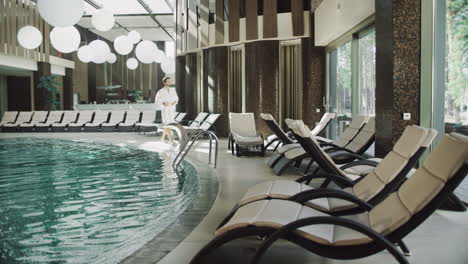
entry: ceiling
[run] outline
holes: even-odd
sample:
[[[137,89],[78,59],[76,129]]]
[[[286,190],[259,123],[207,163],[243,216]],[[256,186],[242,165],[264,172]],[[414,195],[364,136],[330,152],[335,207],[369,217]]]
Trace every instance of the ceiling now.
[[[135,30],[139,32],[142,39],[154,41],[172,41],[175,37],[175,22],[173,12],[175,5],[175,0],[143,0],[151,10],[151,16],[148,12],[137,0],[91,0],[97,5],[109,10],[114,13],[116,23],[111,30],[104,32],[96,30],[91,21],[91,16],[98,10],[88,3],[85,3],[85,14],[78,24],[79,25],[110,41],[121,35],[125,35],[130,31]],[[155,22],[154,17],[159,23]]]

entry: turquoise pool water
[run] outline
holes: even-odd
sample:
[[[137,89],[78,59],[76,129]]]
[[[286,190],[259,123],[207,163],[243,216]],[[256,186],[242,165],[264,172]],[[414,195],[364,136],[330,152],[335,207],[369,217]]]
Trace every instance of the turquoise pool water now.
[[[180,176],[172,173],[169,159],[162,154],[107,145],[98,145],[80,142],[39,139],[9,139],[0,141],[0,263],[116,263],[132,253],[154,237],[177,218],[187,207],[198,188],[196,170],[189,164],[184,164],[185,170]]]

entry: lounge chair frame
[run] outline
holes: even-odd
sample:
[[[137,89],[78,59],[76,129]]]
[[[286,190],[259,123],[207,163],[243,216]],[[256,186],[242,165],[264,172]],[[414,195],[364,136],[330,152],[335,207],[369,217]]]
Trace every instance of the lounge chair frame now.
[[[290,223],[278,229],[267,227],[256,227],[254,226],[242,227],[228,231],[216,237],[197,253],[190,263],[193,264],[201,263],[206,256],[221,246],[233,240],[240,238],[254,236],[260,236],[268,238],[258,247],[255,255],[250,263],[258,263],[270,246],[280,239],[285,239],[323,257],[345,260],[357,259],[367,257],[386,250],[400,263],[405,264],[410,263],[394,245],[399,245],[403,248],[406,248],[402,240],[437,210],[448,198],[468,174],[468,165],[465,163],[434,197],[418,212],[414,215],[405,223],[395,230],[384,236],[368,227],[348,219],[333,217],[312,217],[300,219]],[[309,225],[331,224],[343,226],[356,231],[372,238],[371,242],[363,244],[346,246],[333,246],[320,244],[300,236],[294,231],[301,227]]]
[[[294,142],[285,132],[278,124],[275,120],[265,118],[264,114],[261,114],[261,117],[269,128],[274,134],[277,137],[265,146],[266,150],[270,146],[276,142],[279,142],[276,146],[273,151],[277,151],[275,150],[281,145],[293,144]]]
[[[336,163],[339,164],[349,163],[355,160],[364,160],[370,157],[364,155],[364,152],[374,143],[375,139],[375,134],[366,141],[361,147],[358,151],[354,152],[350,150],[345,147],[341,147],[333,143],[327,142],[320,142],[321,147],[331,146],[332,147],[325,150]],[[272,160],[272,168],[276,175],[280,175],[284,173],[288,168],[294,165],[298,168],[303,159],[310,157],[310,153],[307,152],[299,156],[292,159],[288,159],[285,155],[279,154],[277,160],[269,159]],[[315,160],[311,159],[305,169],[304,173],[308,172]],[[353,139],[357,137],[362,131],[365,126],[364,124],[353,138]],[[334,154],[332,153],[337,152]]]

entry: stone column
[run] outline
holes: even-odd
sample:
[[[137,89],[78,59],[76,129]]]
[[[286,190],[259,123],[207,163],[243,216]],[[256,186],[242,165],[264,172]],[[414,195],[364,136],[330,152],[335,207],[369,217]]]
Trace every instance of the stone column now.
[[[408,125],[419,124],[420,94],[421,43],[421,0],[375,0],[376,16],[375,26],[376,30],[376,45],[377,49],[376,60],[376,156],[383,157],[392,149],[394,144]],[[403,113],[411,113],[411,120],[407,121],[403,120]]]

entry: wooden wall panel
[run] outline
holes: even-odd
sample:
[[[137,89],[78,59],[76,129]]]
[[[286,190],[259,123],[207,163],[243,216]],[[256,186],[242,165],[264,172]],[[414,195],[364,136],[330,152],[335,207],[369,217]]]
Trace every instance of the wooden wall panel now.
[[[247,40],[258,39],[258,1],[256,0],[254,1],[245,1],[246,19],[246,38]]]
[[[73,69],[69,68],[66,68],[65,73],[66,71],[66,74],[63,78],[63,109],[66,110],[73,110]]]
[[[278,101],[279,85],[279,41],[275,40],[245,43],[245,63],[246,105],[246,112],[253,112],[256,118],[257,129],[265,135],[271,134],[270,130],[260,118],[260,113],[270,113],[277,119],[279,115]]]
[[[235,42],[239,41],[240,31],[240,8],[239,1],[241,0],[229,0],[229,6],[228,10],[229,14],[229,41],[231,42]]]
[[[215,31],[215,42],[216,44],[220,44],[224,43],[224,33],[225,35],[224,28],[224,0],[216,0],[216,12]]]
[[[296,36],[300,36],[304,35],[304,9],[303,0],[291,0],[291,7],[293,31],[293,35]]]
[[[279,0],[263,0],[263,37],[266,38],[275,38],[278,36],[277,23],[277,1]]]

